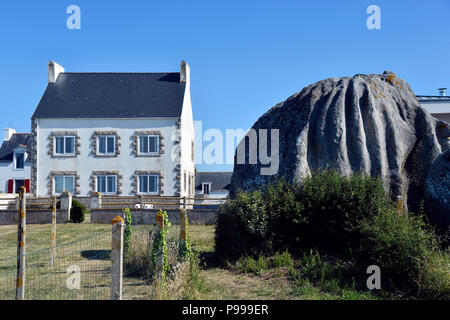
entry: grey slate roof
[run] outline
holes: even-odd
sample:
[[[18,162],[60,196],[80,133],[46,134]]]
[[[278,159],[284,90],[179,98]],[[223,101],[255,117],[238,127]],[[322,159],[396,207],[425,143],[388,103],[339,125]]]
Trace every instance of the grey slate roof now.
[[[198,192],[202,190],[202,183],[211,183],[211,188],[210,192],[228,192],[229,186],[231,180],[232,172],[196,172],[195,182],[196,184],[195,188]]]
[[[32,140],[32,135],[28,133],[24,134],[25,133],[16,133],[11,136],[10,141],[3,141],[3,142],[0,148],[0,162],[9,162],[13,161],[13,152],[16,147],[21,144],[25,146],[30,151]],[[30,161],[30,154],[29,152],[26,161]]]
[[[152,117],[179,117],[181,113],[185,87],[185,83],[180,83],[180,73],[66,73],[60,74],[55,83],[49,83],[32,117],[33,119],[46,118],[129,118]]]

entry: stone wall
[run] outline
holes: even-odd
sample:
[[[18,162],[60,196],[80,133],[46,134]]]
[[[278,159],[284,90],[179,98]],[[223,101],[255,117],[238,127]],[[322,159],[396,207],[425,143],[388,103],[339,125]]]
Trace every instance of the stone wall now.
[[[91,209],[91,223],[104,224],[111,224],[114,217],[119,216],[123,214],[121,209]],[[188,211],[189,224],[196,225],[211,225],[216,223],[217,212],[211,211]],[[158,210],[145,209],[143,210],[137,209],[131,211],[133,223],[140,224],[149,224],[147,225],[155,224],[156,215]],[[180,210],[167,210],[169,220],[173,224],[180,224]]]
[[[26,224],[51,224],[52,220],[52,210],[27,210],[26,215]],[[18,225],[18,210],[0,210],[0,225]],[[57,223],[67,223],[69,220],[69,214],[68,210],[56,210],[57,219]]]

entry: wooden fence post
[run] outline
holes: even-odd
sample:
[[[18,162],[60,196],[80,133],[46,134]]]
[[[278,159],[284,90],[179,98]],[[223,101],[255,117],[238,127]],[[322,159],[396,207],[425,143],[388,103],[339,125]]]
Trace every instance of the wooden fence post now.
[[[403,215],[403,205],[402,198],[401,196],[397,196],[397,212],[399,215]]]
[[[144,196],[142,195],[140,195],[140,209],[144,209]]]
[[[156,274],[160,274],[162,270],[163,266],[163,261],[164,257],[163,253],[163,249],[164,248],[160,247],[157,253],[156,258]],[[164,217],[160,210],[156,216],[156,221],[157,235],[163,233],[164,231]]]
[[[123,244],[124,222],[123,218],[117,215],[112,221],[112,250],[111,257],[112,261],[111,272],[111,300],[122,300],[122,289],[123,267]]]
[[[56,238],[56,196],[53,196],[52,201],[52,224],[51,239],[50,258],[50,266],[53,266],[55,262],[55,258]]]
[[[182,208],[181,210],[180,208],[180,246],[182,246],[184,247],[186,240],[186,210]]]
[[[25,288],[26,258],[25,253],[26,255],[26,195],[25,188],[23,185],[20,190],[19,197],[19,208],[18,212],[19,216],[18,231],[17,259],[17,269],[16,292],[16,300],[23,300],[25,295]]]
[[[186,204],[187,206],[186,198],[187,197],[183,197],[183,209],[186,210]]]

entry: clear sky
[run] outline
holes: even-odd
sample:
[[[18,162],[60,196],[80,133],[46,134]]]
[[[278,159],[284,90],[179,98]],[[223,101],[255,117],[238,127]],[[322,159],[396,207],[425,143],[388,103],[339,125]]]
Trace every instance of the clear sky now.
[[[225,133],[225,129],[248,129],[269,108],[310,84],[324,78],[350,76],[359,73],[380,73],[389,69],[408,82],[416,94],[436,94],[439,87],[450,87],[450,0],[340,1],[289,1],[285,0],[269,1],[214,1],[170,1],[64,0],[42,1],[29,0],[9,1],[0,3],[0,112],[0,128],[13,127],[19,132],[30,132],[30,118],[47,85],[47,63],[52,58],[71,72],[152,72],[179,71],[179,63],[184,58],[191,66],[191,88],[194,119],[203,121],[203,129],[216,128]],[[69,30],[66,26],[67,15],[66,10],[69,5],[78,5],[81,10],[81,30]],[[381,10],[381,30],[369,30],[366,26],[367,15],[366,10],[369,5],[378,5]],[[214,165],[198,165],[199,171],[232,171],[232,165]]]

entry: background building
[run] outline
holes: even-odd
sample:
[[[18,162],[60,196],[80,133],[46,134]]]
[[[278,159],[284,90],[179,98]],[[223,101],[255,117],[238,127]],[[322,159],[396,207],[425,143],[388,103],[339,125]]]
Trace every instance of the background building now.
[[[445,122],[450,123],[450,96],[447,96],[446,93],[447,88],[441,88],[437,90],[439,91],[439,95],[432,96],[420,95],[416,95],[421,105],[428,111],[436,118]]]

